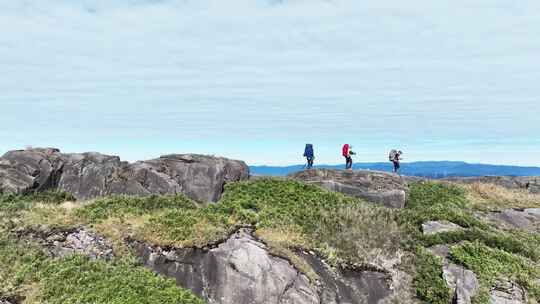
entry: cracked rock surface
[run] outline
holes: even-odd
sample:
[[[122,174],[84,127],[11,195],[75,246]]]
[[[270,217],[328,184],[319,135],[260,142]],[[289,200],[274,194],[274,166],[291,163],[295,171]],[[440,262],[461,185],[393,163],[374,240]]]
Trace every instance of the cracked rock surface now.
[[[75,254],[85,255],[93,259],[102,259],[109,260],[113,258],[114,256],[112,245],[110,242],[103,237],[80,228],[68,231],[52,231],[48,232],[24,231],[19,233],[20,236],[31,239],[42,245],[53,256],[58,256],[63,257]]]
[[[59,190],[71,193],[79,200],[85,200],[97,197],[114,194],[140,195],[185,193],[188,197],[200,202],[216,202],[222,195],[224,183],[246,179],[249,175],[249,169],[244,162],[209,156],[190,154],[180,154],[166,155],[157,159],[132,163],[122,162],[118,156],[111,156],[93,152],[76,154],[65,154],[54,148],[36,148],[34,149],[10,151],[0,158],[0,193],[26,193],[34,191]]]
[[[522,287],[510,281],[499,281],[494,289],[490,293],[490,304],[523,304],[527,303],[527,299],[524,291]]]
[[[301,273],[287,260],[270,254],[265,244],[253,237],[250,229],[241,229],[223,242],[210,250],[190,249],[166,250],[141,244],[135,244],[138,254],[146,265],[160,274],[175,278],[178,285],[191,290],[212,304],[267,304],[271,303],[282,304],[339,304],[382,303],[390,293],[386,274],[374,272],[359,272],[349,271],[335,272],[312,256],[309,262],[320,277],[320,282],[314,283],[305,275]]]
[[[352,196],[361,198],[367,201],[382,205],[391,208],[404,208],[406,202],[408,189],[407,182],[398,175],[384,172],[363,170],[348,171],[344,170],[318,169],[311,169],[289,175],[290,178],[317,185],[332,191],[339,192]]]

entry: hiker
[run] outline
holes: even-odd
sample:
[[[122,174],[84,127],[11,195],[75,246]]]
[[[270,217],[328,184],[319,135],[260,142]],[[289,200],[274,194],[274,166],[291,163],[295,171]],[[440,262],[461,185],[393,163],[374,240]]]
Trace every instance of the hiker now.
[[[355,154],[352,150],[352,146],[348,144],[345,144],[342,149],[342,154],[344,158],[345,156],[346,162],[346,169],[351,169],[352,171],[352,155],[356,155]]]
[[[305,149],[303,156],[306,157],[307,161],[307,165],[306,167],[307,169],[311,169],[313,167],[314,157],[315,159],[314,154],[313,145],[311,144],[306,144]]]
[[[393,164],[393,172],[397,174],[399,174],[401,156],[403,152],[399,150],[391,150],[389,154],[389,162],[390,160]]]

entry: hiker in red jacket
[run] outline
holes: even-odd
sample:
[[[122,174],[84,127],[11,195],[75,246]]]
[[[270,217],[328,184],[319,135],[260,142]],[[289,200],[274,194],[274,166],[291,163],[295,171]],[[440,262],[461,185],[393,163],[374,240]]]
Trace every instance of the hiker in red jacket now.
[[[344,158],[345,156],[346,162],[346,169],[351,169],[352,171],[352,155],[356,155],[355,154],[352,150],[352,146],[348,145],[350,144],[345,144],[342,149],[342,154]]]

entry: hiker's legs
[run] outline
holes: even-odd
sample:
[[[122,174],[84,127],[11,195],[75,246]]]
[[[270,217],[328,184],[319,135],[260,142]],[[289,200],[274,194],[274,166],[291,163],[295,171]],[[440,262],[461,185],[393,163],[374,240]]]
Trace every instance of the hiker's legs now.
[[[347,158],[346,156],[346,169],[351,169],[352,167],[352,157],[348,156]]]
[[[313,165],[313,159],[312,157],[308,157],[307,160],[307,169],[311,169]]]
[[[394,171],[395,173],[399,173],[400,166],[399,162],[395,161],[393,162],[394,166]]]

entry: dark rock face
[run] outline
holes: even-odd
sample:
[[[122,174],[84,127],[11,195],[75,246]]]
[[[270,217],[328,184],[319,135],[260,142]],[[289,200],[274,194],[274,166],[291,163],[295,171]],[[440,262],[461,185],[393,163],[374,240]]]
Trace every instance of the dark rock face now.
[[[244,162],[215,157],[189,154],[181,155],[167,155],[154,160],[142,161],[131,164],[121,161],[119,157],[105,155],[97,153],[63,154],[57,149],[31,149],[7,152],[0,160],[0,192],[9,193],[23,193],[56,189],[71,193],[78,199],[83,200],[113,194],[143,195],[158,194],[170,194],[183,193],[194,200],[202,202],[214,202],[219,200],[225,183],[249,178],[249,169]]]
[[[484,176],[480,177],[458,177],[446,178],[442,180],[460,183],[470,184],[475,183],[486,183],[493,184],[504,187],[510,189],[518,189],[527,190],[531,193],[540,193],[540,177],[524,177],[502,176]]]
[[[211,303],[228,304],[264,304],[269,303],[286,304],[356,304],[365,303],[372,304],[383,303],[391,292],[387,283],[388,275],[377,272],[334,271],[314,256],[307,254],[302,256],[309,263],[320,278],[320,282],[314,283],[305,275],[300,272],[287,260],[270,254],[266,245],[255,238],[249,229],[241,229],[224,242],[209,250],[189,249],[165,250],[140,244],[135,244],[138,254],[146,265],[160,274],[175,278],[178,285],[191,290]]]
[[[309,264],[319,276],[323,286],[320,290],[320,303],[338,304],[341,303],[381,303],[385,299],[391,295],[388,285],[390,277],[384,273],[372,271],[364,271],[360,272],[352,270],[334,270],[315,256],[308,254],[302,254],[302,256]]]
[[[358,197],[374,203],[380,204],[390,208],[403,208],[406,202],[408,189],[406,181],[397,175],[383,172],[373,171],[353,171],[339,170],[317,169],[315,170],[307,170],[289,175],[290,178],[321,186],[329,190],[343,193],[352,196]]]

